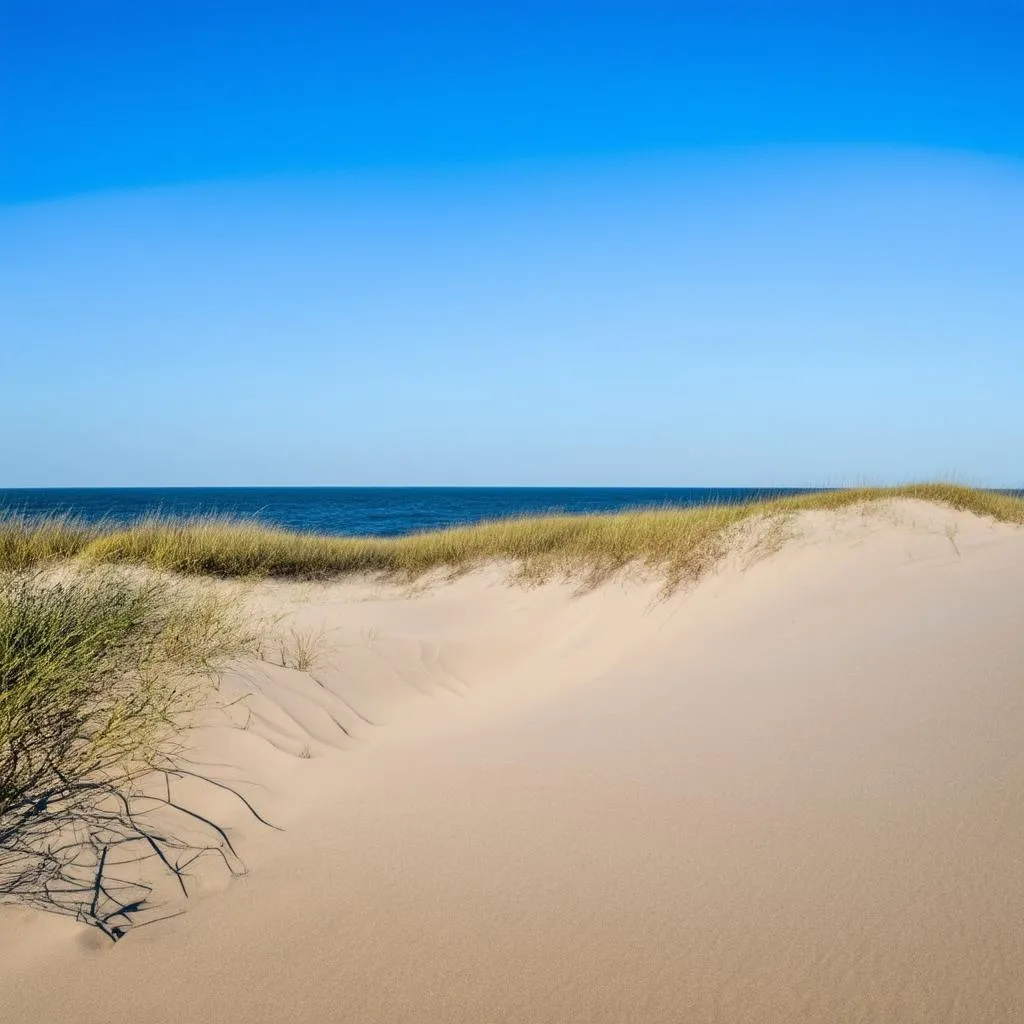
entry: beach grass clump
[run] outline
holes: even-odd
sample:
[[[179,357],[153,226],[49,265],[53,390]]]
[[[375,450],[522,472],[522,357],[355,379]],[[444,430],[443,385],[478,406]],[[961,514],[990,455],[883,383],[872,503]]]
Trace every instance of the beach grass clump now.
[[[630,563],[663,568],[671,579],[695,577],[727,550],[737,526],[756,518],[778,518],[802,511],[832,510],[886,500],[919,499],[1006,522],[1024,524],[1024,498],[952,484],[935,483],[885,488],[854,488],[772,497],[745,503],[639,509],[610,514],[533,516],[492,521],[397,537],[343,537],[291,532],[254,522],[212,518],[173,519],[154,517],[126,525],[87,526],[70,520],[0,521],[0,567],[21,568],[74,556],[89,564],[124,563],[191,575],[320,579],[362,573],[415,577],[431,570],[461,571],[488,560],[516,563],[524,573],[541,575],[552,570],[579,571],[598,577]]]
[[[241,620],[221,597],[143,574],[105,567],[45,573],[5,573],[0,576],[0,859],[32,851],[25,835],[101,781],[107,787],[146,769],[156,751],[197,696],[195,677],[245,645]]]
[[[771,506],[790,511],[815,510],[838,510],[858,505],[888,500],[918,500],[1017,525],[1024,525],[1024,493],[974,488],[952,483],[939,483],[910,484],[884,488],[869,487],[834,489],[783,497],[767,503]]]
[[[67,514],[36,517],[31,517],[15,513],[0,513],[0,571],[18,571],[76,556],[98,535],[98,528],[84,523]]]

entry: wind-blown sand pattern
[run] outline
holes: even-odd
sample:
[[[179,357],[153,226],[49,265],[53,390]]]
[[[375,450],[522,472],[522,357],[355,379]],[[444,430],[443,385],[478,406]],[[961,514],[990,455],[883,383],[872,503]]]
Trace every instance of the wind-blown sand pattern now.
[[[250,598],[263,613],[279,615],[285,666],[255,659],[231,667],[211,708],[184,738],[192,763],[239,789],[278,830],[259,824],[228,792],[199,785],[181,795],[227,828],[247,872],[235,878],[216,857],[194,864],[188,901],[164,887],[150,923],[144,913],[118,944],[64,917],[0,907],[0,1020],[51,1022],[486,1022],[1011,1022],[1024,1018],[1024,529],[907,500],[860,511],[804,513],[789,524],[790,539],[755,537],[698,584],[665,596],[661,581],[619,577],[587,592],[565,581],[518,587],[499,566],[416,587],[369,583],[259,584]]]

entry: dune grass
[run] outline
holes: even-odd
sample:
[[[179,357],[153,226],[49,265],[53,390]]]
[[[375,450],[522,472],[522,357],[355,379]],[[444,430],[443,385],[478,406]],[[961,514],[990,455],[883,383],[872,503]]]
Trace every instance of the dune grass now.
[[[17,805],[29,809],[62,788],[99,770],[127,769],[129,761],[145,758],[182,708],[187,689],[181,679],[211,668],[217,660],[242,646],[242,629],[221,598],[209,593],[189,593],[164,581],[134,576],[108,568],[77,571],[57,580],[38,574],[6,574],[0,577],[0,819],[5,819]]]
[[[102,532],[102,528],[85,524],[67,515],[32,517],[9,513],[0,516],[0,571],[7,572],[25,570],[75,557]]]
[[[488,560],[512,561],[527,570],[572,569],[603,573],[633,562],[664,569],[675,578],[694,576],[720,556],[734,527],[757,516],[782,516],[803,510],[834,509],[889,499],[916,498],[1008,522],[1024,524],[1024,498],[950,484],[919,484],[890,488],[862,488],[817,492],[741,504],[645,509],[598,515],[553,515],[501,520],[393,538],[328,536],[291,532],[244,520],[151,518],[125,526],[89,526],[69,518],[36,520],[12,517],[0,521],[0,569],[21,569],[76,558],[91,564],[116,563],[136,564],[176,573],[228,577],[269,577],[319,579],[358,573],[380,573],[413,577],[434,569],[462,570]]]
[[[149,771],[166,738],[199,695],[195,674],[212,670],[219,660],[241,649],[246,642],[241,620],[223,598],[207,591],[107,566],[48,573],[0,573],[0,899],[20,899],[53,908],[78,885],[83,845],[113,842],[114,825],[131,821],[127,784]],[[65,544],[52,545],[52,532],[43,531],[45,550],[67,553]]]

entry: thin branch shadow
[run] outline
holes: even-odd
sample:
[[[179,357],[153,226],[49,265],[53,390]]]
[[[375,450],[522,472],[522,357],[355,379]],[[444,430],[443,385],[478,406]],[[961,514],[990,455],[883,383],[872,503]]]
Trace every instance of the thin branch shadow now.
[[[275,829],[242,794],[227,784],[166,760],[133,777],[97,777],[84,781],[67,778],[51,763],[52,787],[9,808],[0,821],[0,903],[14,903],[73,918],[95,928],[115,942],[131,928],[177,915],[165,912],[171,897],[156,892],[155,880],[160,875],[186,900],[189,896],[190,870],[203,858],[217,858],[232,878],[244,874],[246,869],[225,828],[177,796],[174,783],[187,779],[222,790],[234,796],[256,821]]]

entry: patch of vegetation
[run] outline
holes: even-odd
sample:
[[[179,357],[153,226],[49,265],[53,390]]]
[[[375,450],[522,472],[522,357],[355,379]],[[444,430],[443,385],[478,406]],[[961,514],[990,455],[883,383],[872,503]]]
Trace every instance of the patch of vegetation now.
[[[119,903],[106,869],[109,851],[119,844],[139,842],[164,859],[171,839],[149,831],[132,810],[132,783],[159,764],[164,743],[199,696],[198,678],[246,643],[240,621],[222,599],[209,592],[136,573],[105,567],[45,573],[0,574],[0,897],[78,914],[116,938],[137,898]],[[48,550],[66,551],[49,530],[42,532]]]
[[[40,520],[9,519],[0,523],[0,567],[22,568],[77,557],[89,563],[129,563],[191,575],[320,579],[359,573],[393,574],[413,578],[435,568],[459,572],[491,559],[517,563],[527,575],[558,569],[581,570],[597,577],[633,562],[664,569],[672,580],[697,576],[725,551],[732,528],[755,517],[782,516],[800,511],[837,509],[872,502],[912,497],[1016,524],[1024,524],[1024,498],[949,484],[919,484],[890,488],[861,488],[817,492],[746,503],[678,508],[637,509],[614,514],[554,515],[509,519],[393,538],[326,536],[284,531],[254,522],[210,518],[174,519],[151,518],[126,526],[89,527],[69,519]]]

